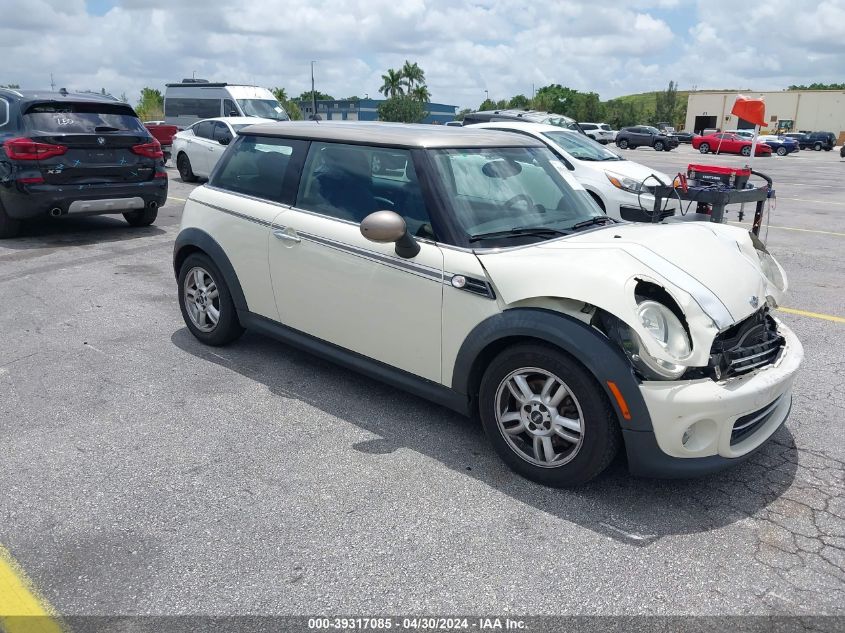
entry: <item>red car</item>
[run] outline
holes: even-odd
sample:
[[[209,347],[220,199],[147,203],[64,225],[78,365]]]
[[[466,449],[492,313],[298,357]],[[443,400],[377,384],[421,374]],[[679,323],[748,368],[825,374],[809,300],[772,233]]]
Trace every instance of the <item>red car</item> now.
[[[704,154],[711,152],[718,153],[731,153],[740,154],[744,156],[750,156],[752,142],[735,134],[727,133],[715,133],[707,135],[694,137],[692,140],[692,147]],[[771,148],[763,142],[758,142],[755,152],[755,156],[771,156],[772,152]]]

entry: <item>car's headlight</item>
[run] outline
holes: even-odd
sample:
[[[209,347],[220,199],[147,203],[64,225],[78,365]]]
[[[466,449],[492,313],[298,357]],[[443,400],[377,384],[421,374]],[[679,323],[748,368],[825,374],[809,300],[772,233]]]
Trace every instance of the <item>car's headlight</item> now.
[[[605,175],[612,184],[619,189],[633,193],[640,193],[642,190],[642,182],[636,180],[632,178],[611,172],[605,172]]]
[[[652,300],[646,300],[638,304],[637,314],[642,326],[671,357],[678,359],[684,358],[690,354],[690,346],[686,331],[680,321],[671,310],[662,304]]]

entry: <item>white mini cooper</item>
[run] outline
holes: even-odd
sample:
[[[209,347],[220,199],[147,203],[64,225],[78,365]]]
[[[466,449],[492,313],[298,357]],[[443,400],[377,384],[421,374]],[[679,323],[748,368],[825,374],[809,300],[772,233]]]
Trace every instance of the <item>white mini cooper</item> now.
[[[740,228],[704,222],[629,224],[608,218],[546,146],[531,137],[487,130],[371,123],[300,123],[261,124],[240,130],[206,185],[193,190],[186,204],[173,255],[180,303],[186,326],[202,342],[217,346],[233,341],[247,328],[275,337],[471,416],[478,414],[496,451],[518,473],[549,486],[584,483],[603,471],[624,445],[631,473],[649,476],[686,476],[708,473],[741,460],[765,442],[785,422],[791,407],[793,379],[804,355],[798,339],[771,314],[787,285],[783,271],[761,242]]]

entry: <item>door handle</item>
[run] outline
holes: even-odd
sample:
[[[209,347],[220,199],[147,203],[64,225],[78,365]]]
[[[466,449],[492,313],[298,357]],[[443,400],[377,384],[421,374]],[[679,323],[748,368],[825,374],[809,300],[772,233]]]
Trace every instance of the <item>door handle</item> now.
[[[293,243],[300,243],[301,239],[297,236],[293,234],[286,233],[283,228],[273,230],[273,234],[277,239]]]

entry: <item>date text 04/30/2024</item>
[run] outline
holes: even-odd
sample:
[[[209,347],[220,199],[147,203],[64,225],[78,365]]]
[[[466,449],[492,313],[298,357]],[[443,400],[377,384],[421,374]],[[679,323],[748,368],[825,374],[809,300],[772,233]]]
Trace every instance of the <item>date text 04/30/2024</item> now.
[[[492,617],[478,617],[474,618],[460,617],[406,617],[402,618],[380,617],[317,617],[308,619],[308,628],[312,630],[386,630],[390,629],[413,630],[526,630],[525,621],[517,619]]]

